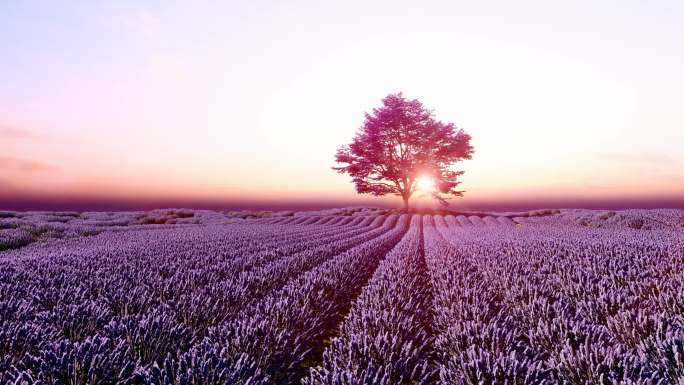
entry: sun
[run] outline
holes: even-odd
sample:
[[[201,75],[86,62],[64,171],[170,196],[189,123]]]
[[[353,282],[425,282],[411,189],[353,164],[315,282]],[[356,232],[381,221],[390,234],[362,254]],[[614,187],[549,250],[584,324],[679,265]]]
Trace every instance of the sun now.
[[[435,180],[431,177],[427,176],[423,176],[416,179],[416,188],[420,191],[427,193],[431,193],[435,191],[436,187],[435,184]]]

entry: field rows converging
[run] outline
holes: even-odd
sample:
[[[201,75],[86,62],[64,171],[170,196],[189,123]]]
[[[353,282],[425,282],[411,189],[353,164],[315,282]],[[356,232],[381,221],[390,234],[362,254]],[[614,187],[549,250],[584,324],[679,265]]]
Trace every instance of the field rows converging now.
[[[46,241],[0,254],[0,384],[338,384],[676,384],[684,382],[684,233],[679,229],[591,228],[565,217],[459,216],[393,214],[355,217],[334,215],[264,219],[235,223],[108,231],[85,238]]]
[[[385,257],[357,300],[339,329],[338,335],[324,353],[321,367],[312,368],[310,375],[305,379],[304,384],[409,384],[430,383],[433,377],[431,363],[430,308],[431,295],[423,257],[422,217],[415,215],[406,234]]]

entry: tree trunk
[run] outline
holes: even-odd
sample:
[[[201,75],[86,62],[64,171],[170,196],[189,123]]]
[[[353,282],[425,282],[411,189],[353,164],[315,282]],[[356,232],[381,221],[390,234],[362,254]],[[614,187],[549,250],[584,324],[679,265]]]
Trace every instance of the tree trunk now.
[[[408,211],[409,209],[409,197],[405,195],[402,196],[402,197],[404,204],[404,210]]]

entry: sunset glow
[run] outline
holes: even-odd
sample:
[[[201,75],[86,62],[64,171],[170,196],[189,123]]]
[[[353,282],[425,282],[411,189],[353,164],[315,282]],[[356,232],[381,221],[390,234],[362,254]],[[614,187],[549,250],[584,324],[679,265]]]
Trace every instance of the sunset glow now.
[[[416,183],[417,191],[425,193],[429,193],[434,192],[436,187],[434,179],[428,176],[424,176],[417,178]]]
[[[0,164],[0,201],[69,199],[249,201],[331,201],[347,203],[398,203],[396,197],[375,198],[356,194],[349,178],[331,171],[335,149],[352,138],[368,112],[388,93],[403,91],[407,96],[419,98],[440,118],[465,129],[473,136],[474,156],[454,168],[467,171],[461,179],[465,196],[451,201],[455,206],[472,207],[498,202],[585,202],[674,200],[684,196],[684,116],[681,112],[684,88],[684,34],[680,26],[684,10],[681,2],[627,3],[619,11],[603,2],[494,2],[394,2],[390,11],[382,3],[346,2],[334,6],[310,2],[287,5],[279,2],[225,3],[164,2],[144,5],[138,2],[53,3],[9,2],[0,5]]]

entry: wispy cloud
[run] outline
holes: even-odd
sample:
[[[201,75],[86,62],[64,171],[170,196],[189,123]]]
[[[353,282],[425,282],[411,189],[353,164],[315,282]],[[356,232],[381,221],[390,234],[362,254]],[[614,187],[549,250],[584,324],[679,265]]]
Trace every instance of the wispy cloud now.
[[[36,161],[16,158],[4,156],[0,156],[0,169],[20,171],[27,172],[37,172],[48,171],[57,169],[56,166]]]
[[[36,137],[36,134],[29,130],[10,125],[0,123],[0,137],[6,138],[23,139],[32,138]]]
[[[684,173],[679,165],[681,161],[674,156],[666,153],[648,152],[636,152],[632,153],[605,153],[597,154],[596,159],[602,162],[610,163],[612,166],[616,166],[624,170],[628,170],[630,174],[635,182],[644,183],[654,186],[659,186],[663,189],[668,189],[674,186],[680,186],[684,185]],[[610,176],[595,177],[607,183],[612,184]],[[677,188],[681,191],[681,187]]]
[[[667,154],[652,152],[619,153],[601,153],[597,154],[597,158],[604,161],[613,161],[623,163],[636,163],[654,165],[661,165],[670,164],[674,161],[673,157]]]

